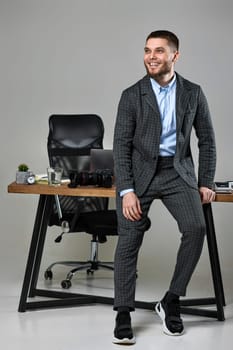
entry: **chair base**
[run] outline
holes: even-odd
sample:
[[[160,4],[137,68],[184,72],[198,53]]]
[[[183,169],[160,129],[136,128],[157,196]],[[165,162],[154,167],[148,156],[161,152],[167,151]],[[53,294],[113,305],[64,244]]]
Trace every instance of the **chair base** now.
[[[114,271],[114,263],[112,262],[102,262],[98,260],[90,260],[88,261],[59,261],[55,262],[49,266],[46,270],[44,274],[44,278],[47,280],[52,280],[53,276],[52,268],[56,265],[73,266],[74,268],[68,272],[65,279],[61,282],[61,287],[64,289],[69,289],[72,285],[71,281],[73,277],[77,274],[78,271],[85,270],[85,268],[88,276],[89,274],[93,275],[95,271],[99,270],[100,268],[109,270]]]
[[[47,280],[52,280],[53,276],[52,268],[56,265],[60,265],[74,267],[68,273],[66,277],[61,283],[61,285],[63,289],[67,289],[71,287],[72,283],[71,282],[72,279],[78,271],[85,270],[86,268],[87,275],[91,274],[93,275],[95,270],[96,271],[101,268],[114,271],[114,262],[102,262],[98,260],[98,249],[99,243],[98,239],[96,235],[93,235],[92,238],[91,242],[90,255],[90,259],[87,261],[58,261],[51,264],[46,270],[44,274],[44,278]]]

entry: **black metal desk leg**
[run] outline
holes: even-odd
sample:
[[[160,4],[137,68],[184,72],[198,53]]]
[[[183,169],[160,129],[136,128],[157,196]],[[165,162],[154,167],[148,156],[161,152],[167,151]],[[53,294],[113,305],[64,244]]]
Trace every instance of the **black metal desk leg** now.
[[[34,262],[34,269],[33,267],[31,282],[28,296],[30,297],[34,297],[35,293],[34,292],[37,284],[40,268],[41,262],[44,246],[46,235],[49,220],[52,208],[52,205],[54,201],[54,196],[49,196],[48,194],[45,199],[43,208],[42,208],[40,217],[40,221],[38,229],[39,233],[38,236],[37,245],[37,249]]]
[[[225,319],[224,314],[223,306],[225,306],[225,299],[222,278],[220,264],[218,250],[216,237],[213,218],[212,209],[211,204],[204,204],[203,207],[206,222],[207,236],[207,241],[210,260],[212,275],[215,294],[217,310],[217,314],[218,320],[222,321]]]
[[[40,196],[34,226],[31,242],[29,252],[28,258],[26,266],[25,272],[22,289],[20,299],[18,310],[20,312],[25,312],[26,310],[26,303],[30,286],[32,273],[35,265],[35,258],[37,253],[39,234],[40,236],[40,224],[43,211],[46,198],[46,196]]]

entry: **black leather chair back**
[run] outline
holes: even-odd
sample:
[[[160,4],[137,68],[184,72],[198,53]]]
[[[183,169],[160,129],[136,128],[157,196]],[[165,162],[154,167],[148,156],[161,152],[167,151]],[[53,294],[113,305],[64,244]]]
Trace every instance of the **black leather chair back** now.
[[[103,148],[104,126],[102,120],[99,116],[92,114],[84,115],[52,115],[49,119],[49,132],[47,146],[49,159],[51,167],[58,166],[62,167],[64,176],[68,176],[69,170],[83,171],[89,170],[90,166],[90,151],[93,147],[98,149]]]
[[[103,148],[104,127],[102,119],[95,114],[67,115],[61,114],[63,115],[51,115],[49,119],[49,133],[47,143],[47,147],[50,166],[54,167],[59,166],[63,168],[63,177],[68,177],[70,171],[74,170],[80,172],[85,171],[89,171],[90,167],[90,150],[93,148]],[[107,209],[108,202],[107,198],[86,197],[82,198],[78,197],[59,196],[59,198],[63,219],[71,221],[71,229],[76,228],[76,224],[79,218],[81,213]],[[54,206],[54,211],[51,216],[50,225],[59,225],[58,212],[55,204]],[[85,228],[80,227],[80,223],[79,222],[80,231]]]

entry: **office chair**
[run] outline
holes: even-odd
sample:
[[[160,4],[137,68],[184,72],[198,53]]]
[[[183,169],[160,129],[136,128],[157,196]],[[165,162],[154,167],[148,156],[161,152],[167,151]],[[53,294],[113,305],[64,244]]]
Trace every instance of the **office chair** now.
[[[117,235],[117,225],[116,210],[108,210],[108,198],[84,197],[54,196],[54,201],[53,210],[50,216],[49,226],[61,226],[62,232],[54,241],[61,242],[63,234],[70,232],[83,232],[91,235],[91,248],[89,261],[58,261],[51,264],[46,270],[44,274],[45,279],[52,279],[53,275],[52,268],[57,264],[69,266],[73,267],[61,283],[62,288],[68,289],[72,285],[71,280],[76,273],[81,270],[86,269],[87,274],[92,273],[100,268],[114,270],[113,262],[102,262],[98,260],[98,249],[99,243],[103,243],[107,241],[107,235]],[[82,115],[52,115],[49,119],[49,131],[47,147],[50,166],[54,167],[58,166],[63,168],[63,178],[69,177],[69,172],[73,170],[80,172],[88,171],[90,167],[90,150],[93,148],[103,148],[104,125],[100,117],[93,114],[86,114]]]

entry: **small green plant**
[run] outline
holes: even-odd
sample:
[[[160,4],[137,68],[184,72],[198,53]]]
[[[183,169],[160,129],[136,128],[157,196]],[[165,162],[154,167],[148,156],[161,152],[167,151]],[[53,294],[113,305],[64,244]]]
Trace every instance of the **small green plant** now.
[[[18,167],[18,171],[24,172],[28,171],[29,168],[27,164],[22,163],[22,165],[21,163]]]

